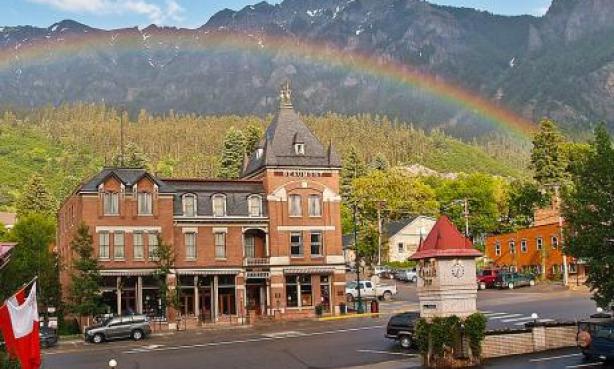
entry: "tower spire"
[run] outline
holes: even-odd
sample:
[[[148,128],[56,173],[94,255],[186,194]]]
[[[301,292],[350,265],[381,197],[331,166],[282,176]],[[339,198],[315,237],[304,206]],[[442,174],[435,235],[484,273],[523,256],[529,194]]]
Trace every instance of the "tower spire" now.
[[[285,106],[292,106],[291,97],[292,92],[291,88],[291,84],[289,80],[286,80],[282,85],[280,89],[280,106],[284,107]]]

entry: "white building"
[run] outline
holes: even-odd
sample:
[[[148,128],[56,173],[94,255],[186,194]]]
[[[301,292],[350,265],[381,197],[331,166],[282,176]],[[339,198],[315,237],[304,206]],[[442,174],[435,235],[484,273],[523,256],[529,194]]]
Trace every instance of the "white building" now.
[[[411,255],[416,252],[421,241],[425,239],[431,230],[437,220],[427,216],[418,216],[416,217],[408,218],[384,224],[384,243],[387,239],[387,258],[384,259],[389,262],[400,262],[407,261]]]

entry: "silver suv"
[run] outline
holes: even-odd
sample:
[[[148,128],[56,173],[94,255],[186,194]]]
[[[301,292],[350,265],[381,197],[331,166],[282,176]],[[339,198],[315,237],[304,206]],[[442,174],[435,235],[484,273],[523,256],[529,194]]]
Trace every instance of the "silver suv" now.
[[[129,316],[125,316],[111,317],[107,318],[100,323],[86,328],[84,334],[85,340],[95,343],[100,343],[106,340],[113,340],[118,339],[131,338],[134,340],[139,340],[145,337],[151,333],[151,328],[148,319],[145,315],[131,315]]]

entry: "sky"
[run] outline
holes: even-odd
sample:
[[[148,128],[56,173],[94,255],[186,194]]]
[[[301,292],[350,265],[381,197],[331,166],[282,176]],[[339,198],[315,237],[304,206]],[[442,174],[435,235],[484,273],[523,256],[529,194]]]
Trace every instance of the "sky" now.
[[[193,28],[201,26],[217,11],[227,8],[238,10],[245,6],[257,3],[261,0],[0,0],[0,26],[31,25],[41,27],[47,27],[56,22],[65,19],[72,19],[90,26],[104,29],[137,26],[146,26],[152,23],[162,25]],[[504,15],[514,15],[529,14],[539,16],[545,13],[552,0],[428,0],[433,3],[462,7],[469,7]],[[269,3],[279,3],[281,0],[269,0]]]

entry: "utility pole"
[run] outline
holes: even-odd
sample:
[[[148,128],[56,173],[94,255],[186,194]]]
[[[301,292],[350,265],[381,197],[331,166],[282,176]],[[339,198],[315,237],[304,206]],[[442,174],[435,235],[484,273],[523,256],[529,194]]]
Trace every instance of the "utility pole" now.
[[[464,203],[464,210],[463,214],[465,219],[465,235],[468,239],[469,235],[469,215],[468,200],[466,197],[463,199]]]
[[[125,111],[122,107],[120,114],[120,165],[123,169],[124,165],[124,111]]]
[[[377,203],[377,211],[378,233],[378,259],[377,265],[381,267],[381,257],[382,237],[382,232],[383,232],[381,211],[386,202],[383,200],[378,200]]]

